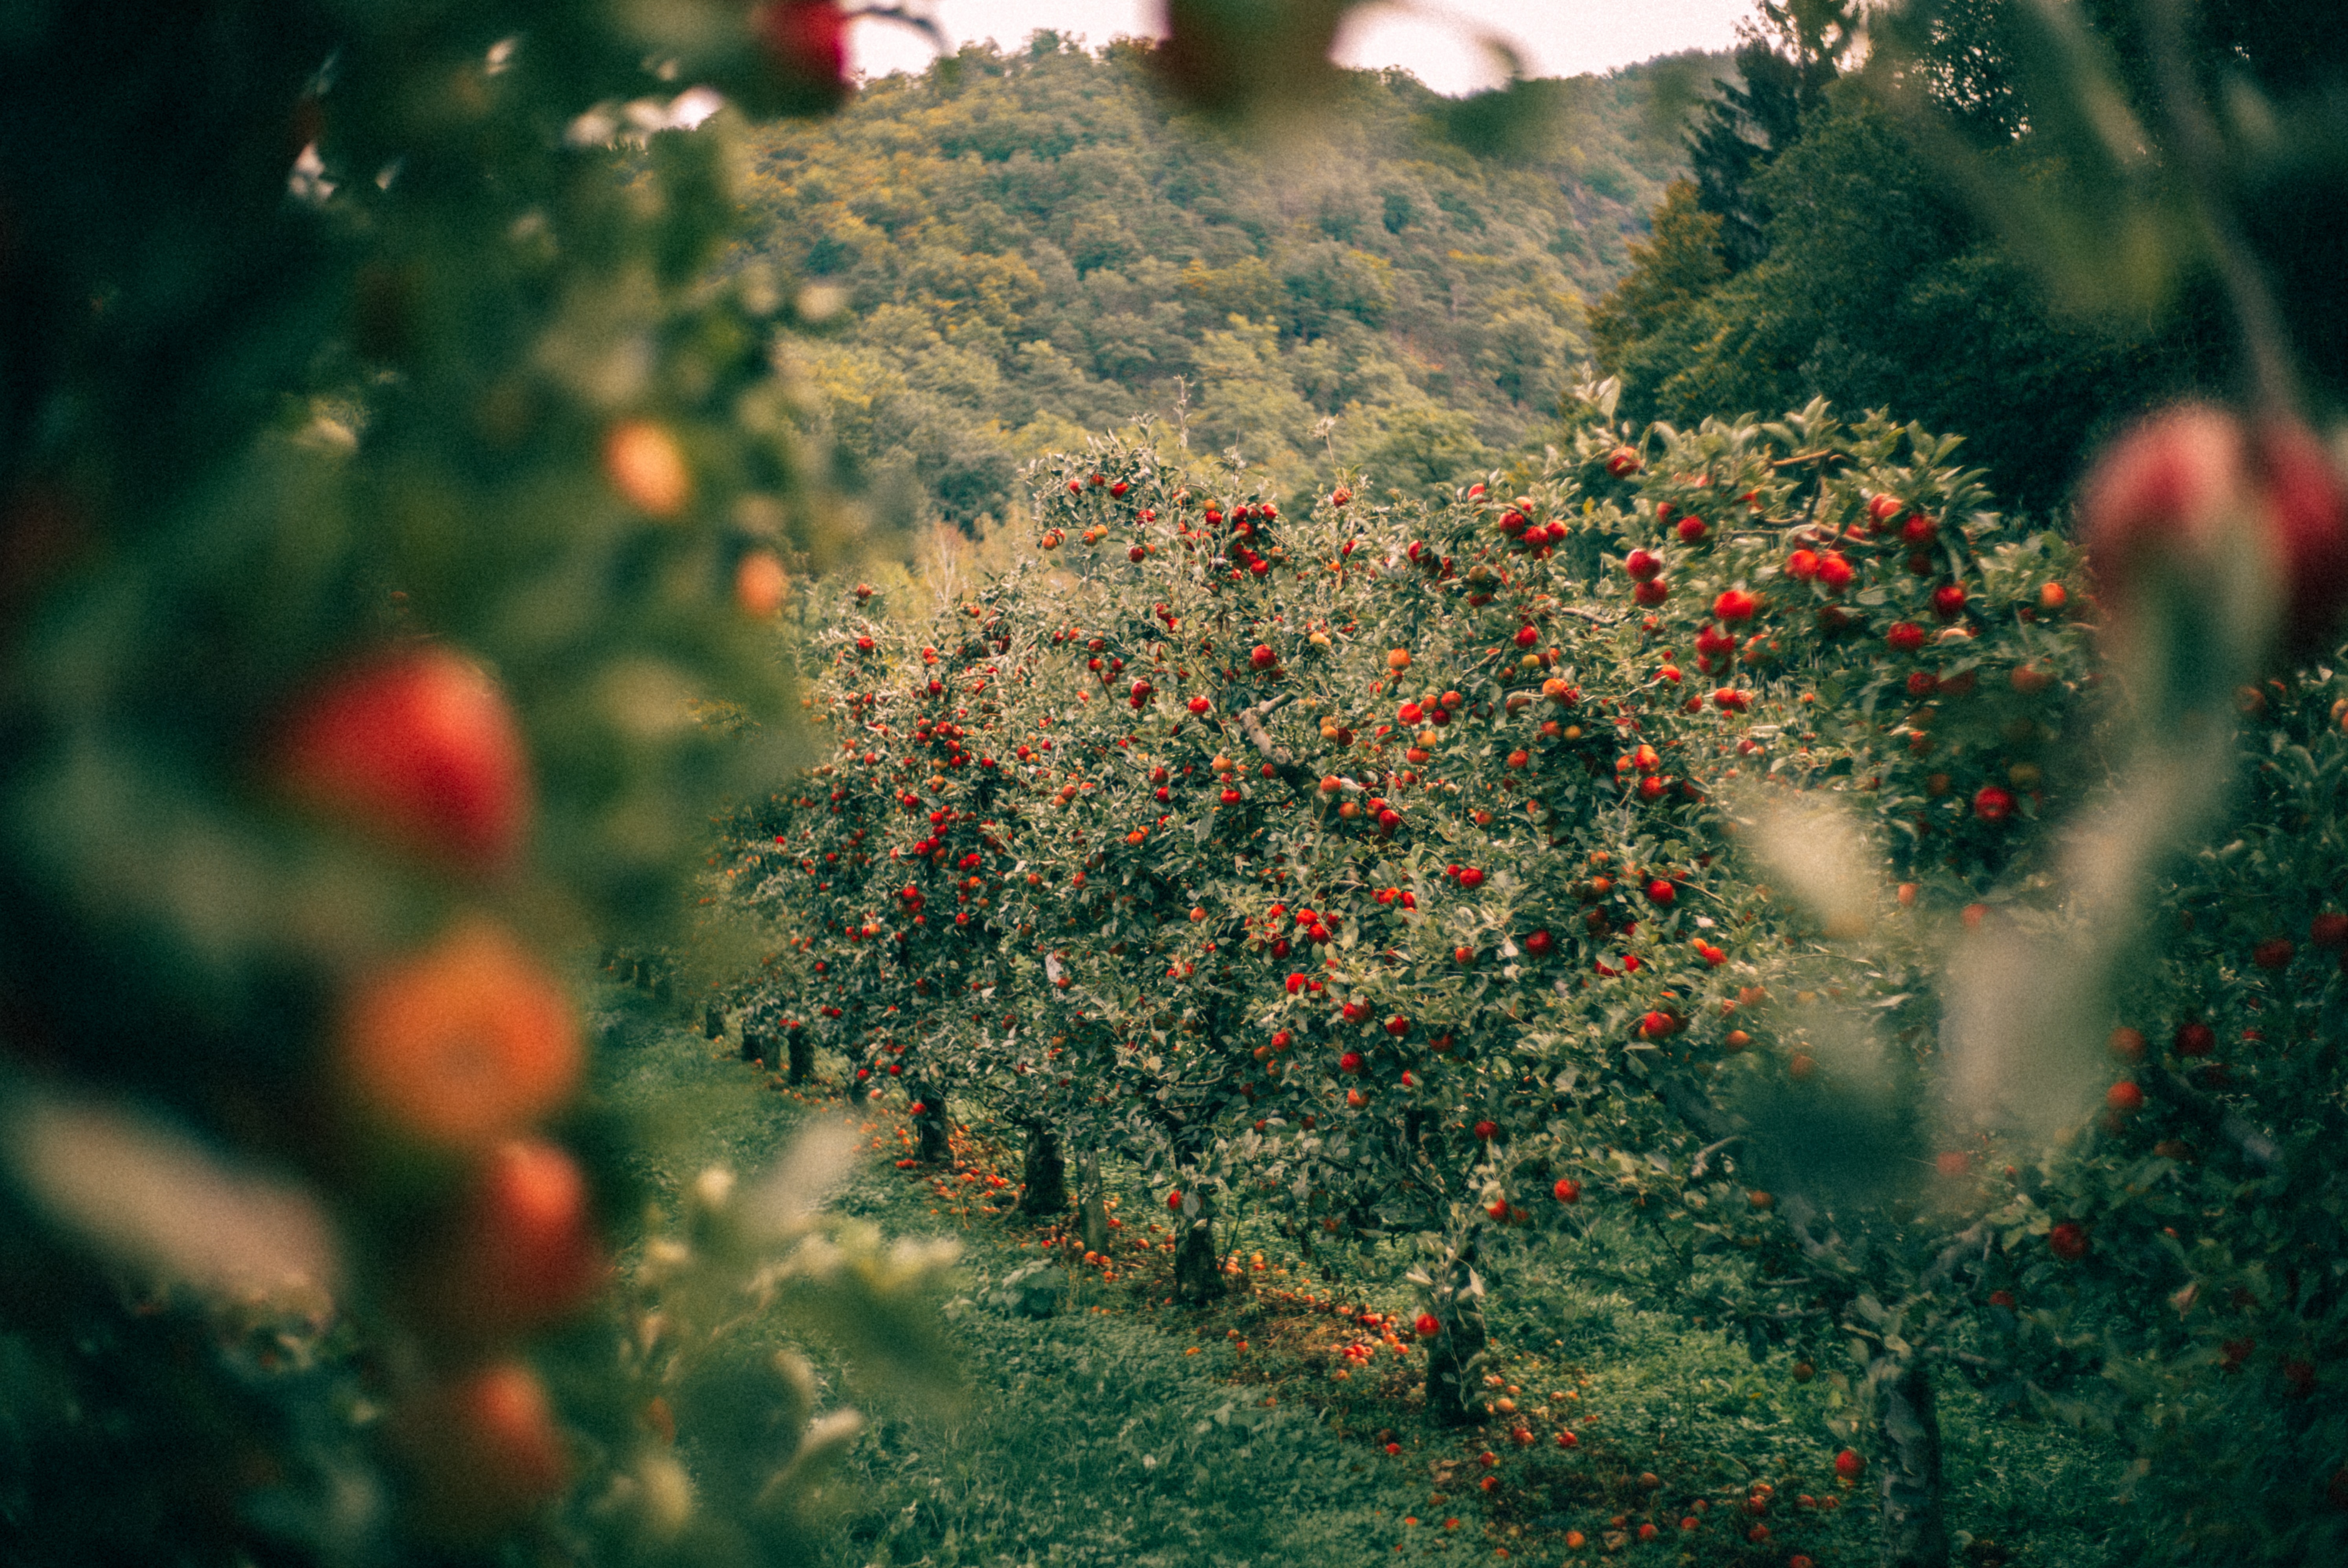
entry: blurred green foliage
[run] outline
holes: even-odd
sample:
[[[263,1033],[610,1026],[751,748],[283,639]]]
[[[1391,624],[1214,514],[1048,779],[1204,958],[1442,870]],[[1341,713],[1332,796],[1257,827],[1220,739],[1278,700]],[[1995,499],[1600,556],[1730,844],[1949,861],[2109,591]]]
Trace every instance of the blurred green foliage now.
[[[547,1542],[602,1532],[623,1556],[667,1489],[564,1525],[540,1509],[569,1458],[584,1487],[613,1486],[644,1450],[612,1317],[585,1332],[593,1377],[560,1379],[551,1421],[521,1362],[570,1351],[406,1312],[405,1275],[463,1214],[478,1151],[421,1150],[368,1122],[349,1091],[347,1001],[383,974],[411,977],[389,1031],[413,1073],[512,1056],[566,1097],[578,1041],[534,956],[595,932],[661,929],[716,792],[789,755],[779,732],[747,748],[694,721],[695,698],[778,719],[790,680],[736,581],[752,554],[828,560],[852,531],[811,478],[766,344],[798,309],[793,280],[766,272],[708,279],[733,218],[743,116],[838,97],[820,54],[777,57],[734,1],[365,5],[287,0],[85,6],[36,0],[0,14],[0,1554],[14,1562],[388,1563],[495,1553],[476,1524]],[[298,807],[277,768],[278,737],[344,671],[430,644],[489,679],[461,734],[377,702],[343,766],[417,779],[413,753],[454,765],[414,788],[535,829],[513,864],[457,866]],[[592,1269],[592,1204],[623,1201],[615,1129],[590,1105],[525,1133]],[[434,1503],[428,1463],[399,1463],[389,1433],[408,1409],[453,1414],[407,1452],[489,1455],[486,1510]],[[820,1278],[785,1310],[917,1299],[909,1280],[879,1266],[850,1285]],[[304,1275],[221,1285],[200,1264],[273,1237]],[[447,930],[487,932],[497,963],[415,976],[405,962]],[[480,767],[485,725],[512,721],[528,777]],[[788,1458],[812,1412],[778,1396],[767,1471]],[[486,1387],[520,1392],[510,1423],[436,1398]]]

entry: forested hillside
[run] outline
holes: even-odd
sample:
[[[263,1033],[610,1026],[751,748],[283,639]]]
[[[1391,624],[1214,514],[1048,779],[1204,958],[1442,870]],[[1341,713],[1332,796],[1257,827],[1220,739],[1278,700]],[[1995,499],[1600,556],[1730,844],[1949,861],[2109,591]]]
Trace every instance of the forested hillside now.
[[[742,257],[844,289],[843,325],[795,348],[827,441],[884,505],[971,526],[1011,505],[1017,463],[1148,412],[1186,432],[1193,448],[1238,451],[1288,494],[1306,486],[1309,463],[1362,465],[1383,484],[1418,487],[1482,467],[1550,422],[1588,354],[1582,305],[1612,284],[1665,183],[1685,164],[1673,96],[1724,67],[1689,57],[1535,87],[1548,110],[1540,129],[1495,152],[1463,109],[1401,72],[1352,76],[1338,112],[1283,138],[1272,154],[1191,123],[1150,87],[1142,58],[1123,44],[1093,54],[1041,33],[1017,54],[969,46],[923,75],[875,82],[835,120],[771,126],[757,133]]]
[[[2002,492],[2033,507],[2061,503],[2096,443],[2134,415],[2178,395],[2225,393],[2250,370],[2175,159],[2147,164],[2139,144],[2165,121],[2149,46],[2128,0],[2085,5],[2118,64],[2111,125],[2088,134],[2075,118],[2033,121],[2021,87],[2057,46],[2029,8],[1975,3],[1936,7],[1890,31],[1903,46],[1857,69],[1830,8],[1768,4],[1734,59],[1737,89],[1715,95],[1701,112],[1688,184],[1674,189],[1620,291],[1593,306],[1591,340],[1602,369],[1623,379],[1626,414],[1676,422],[1799,405],[1814,395],[1967,433],[1966,458],[1986,467]],[[2227,92],[2244,127],[2239,147],[2241,236],[2288,320],[2301,374],[2335,402],[2348,390],[2348,328],[2334,302],[2348,233],[2328,213],[2339,115],[2285,126],[2273,110],[2323,77],[2325,52],[2260,0],[2211,0],[2179,40],[2181,68]],[[2127,219],[2122,192],[2161,207]]]

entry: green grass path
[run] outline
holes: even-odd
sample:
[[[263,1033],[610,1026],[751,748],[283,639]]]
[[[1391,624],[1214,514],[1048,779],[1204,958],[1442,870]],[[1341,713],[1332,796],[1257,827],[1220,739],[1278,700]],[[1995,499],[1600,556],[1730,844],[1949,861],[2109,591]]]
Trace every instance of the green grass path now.
[[[1757,1366],[1717,1337],[1529,1257],[1491,1313],[1505,1375],[1518,1390],[1538,1445],[1520,1453],[1507,1444],[1508,1419],[1465,1433],[1431,1429],[1395,1395],[1406,1375],[1399,1368],[1338,1381],[1327,1352],[1351,1326],[1273,1302],[1259,1287],[1205,1313],[1146,1302],[1081,1270],[1065,1309],[1039,1319],[995,1305],[994,1286],[1038,1256],[1031,1227],[995,1219],[960,1217],[891,1161],[900,1153],[895,1113],[863,1116],[882,1143],[834,1205],[896,1235],[961,1237],[963,1286],[948,1307],[954,1347],[972,1392],[953,1412],[858,1400],[872,1421],[844,1471],[842,1520],[829,1564],[1318,1568],[1318,1564],[1503,1560],[1581,1568],[1613,1562],[1782,1568],[1797,1552],[1824,1568],[1856,1568],[1875,1559],[1868,1487],[1843,1491],[1830,1513],[1800,1499],[1834,1496],[1824,1380],[1797,1387],[1782,1364]],[[703,1169],[723,1164],[747,1176],[767,1165],[812,1110],[634,992],[602,987],[596,996],[602,1097],[637,1124],[638,1177],[655,1203],[672,1213]],[[1943,1397],[1961,1563],[2089,1568],[2117,1560],[2087,1504],[2112,1495],[2118,1462],[2062,1433],[1989,1418],[1963,1388]],[[1340,1285],[1346,1301],[1391,1312],[1407,1307],[1390,1259]],[[1583,1258],[1634,1270],[1636,1235],[1593,1233]],[[1224,1245],[1279,1254],[1241,1223]],[[1478,1490],[1487,1445],[1498,1460],[1489,1494]],[[1774,1488],[1766,1513],[1746,1508],[1756,1481]],[[1554,1447],[1554,1430],[1570,1426],[1580,1440],[1570,1452]],[[1390,1457],[1371,1435],[1387,1428],[1404,1451]]]

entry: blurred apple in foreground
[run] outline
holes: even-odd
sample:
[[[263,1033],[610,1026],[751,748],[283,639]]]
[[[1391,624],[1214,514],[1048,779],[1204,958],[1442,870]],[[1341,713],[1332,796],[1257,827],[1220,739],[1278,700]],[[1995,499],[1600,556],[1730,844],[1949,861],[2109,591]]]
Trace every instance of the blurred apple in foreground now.
[[[345,669],[299,700],[272,746],[269,776],[281,794],[323,815],[468,871],[487,873],[510,865],[518,856],[528,828],[532,796],[521,733],[502,694],[482,670],[444,649],[424,648],[386,652]]]
[[[2245,548],[2263,549],[2278,597],[2277,636],[2285,652],[2301,657],[2320,650],[2348,597],[2348,492],[2319,437],[2303,425],[2276,419],[2252,427],[2232,412],[2211,405],[2186,404],[2148,418],[2106,450],[2081,493],[2082,536],[2103,601],[2120,619],[2137,614],[2148,577],[2164,569],[2187,583],[2217,580],[2233,566],[2229,553]]]

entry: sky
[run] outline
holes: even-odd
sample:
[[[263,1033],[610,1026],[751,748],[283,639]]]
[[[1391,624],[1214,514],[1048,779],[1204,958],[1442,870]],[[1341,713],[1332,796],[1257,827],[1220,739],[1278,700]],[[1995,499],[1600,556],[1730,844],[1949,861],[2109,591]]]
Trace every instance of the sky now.
[[[1473,39],[1478,29],[1502,35],[1522,57],[1529,76],[1566,76],[1603,71],[1663,54],[1694,48],[1725,49],[1733,46],[1735,25],[1753,13],[1752,0],[1421,0],[1414,5],[1385,4],[1355,14],[1340,37],[1337,57],[1342,64],[1369,67],[1402,65],[1439,92],[1460,94],[1497,84],[1501,71]],[[1098,46],[1117,36],[1159,32],[1164,0],[934,0],[933,13],[953,46],[991,37],[1008,49],[1039,28],[1053,28]],[[909,29],[879,20],[857,22],[850,35],[854,63],[869,76],[923,68],[931,56],[927,42]]]

